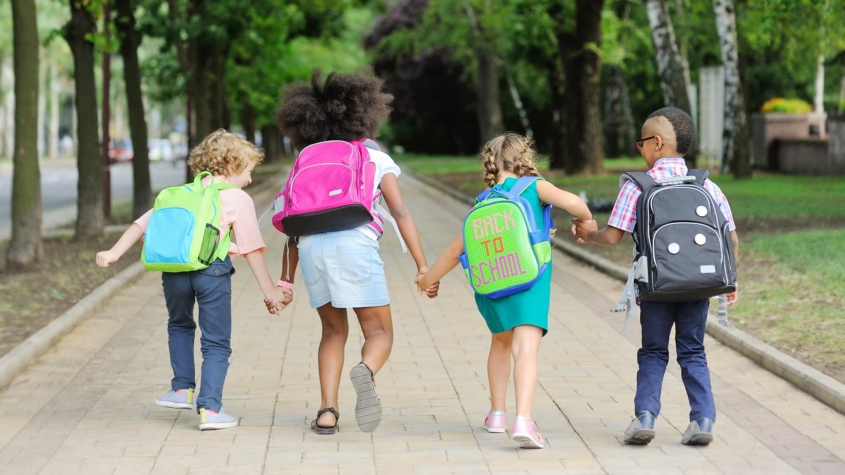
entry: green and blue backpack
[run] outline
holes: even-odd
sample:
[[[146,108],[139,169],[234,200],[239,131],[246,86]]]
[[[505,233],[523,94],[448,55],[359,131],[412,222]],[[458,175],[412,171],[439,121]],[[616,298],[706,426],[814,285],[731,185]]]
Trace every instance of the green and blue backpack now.
[[[202,178],[207,175],[211,176],[210,172],[204,171],[197,175],[193,183],[183,185],[162,190],[156,198],[152,214],[146,232],[141,258],[147,270],[169,272],[173,273],[200,270],[209,266],[218,258],[222,260],[227,257],[231,242],[228,229],[222,235],[219,228],[222,212],[220,191],[234,187],[227,184],[213,182],[206,187],[202,185]]]
[[[493,188],[486,190],[477,197],[475,205],[465,219],[463,232],[464,252],[459,258],[468,280],[476,294],[495,299],[518,293],[533,286],[542,275],[551,261],[551,247],[550,230],[553,226],[550,204],[543,207],[543,229],[538,229],[531,204],[521,196],[539,177],[521,177],[509,192]]]

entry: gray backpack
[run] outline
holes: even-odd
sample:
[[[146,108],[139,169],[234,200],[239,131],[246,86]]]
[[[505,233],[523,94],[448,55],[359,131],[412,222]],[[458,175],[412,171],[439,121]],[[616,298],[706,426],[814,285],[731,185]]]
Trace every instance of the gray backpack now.
[[[628,310],[628,318],[632,317],[633,308],[636,304],[633,289],[635,284],[641,301],[675,302],[692,301],[719,296],[736,291],[736,270],[729,224],[713,198],[703,185],[709,174],[706,170],[690,170],[687,176],[676,176],[656,181],[646,173],[627,173],[620,176],[620,188],[630,179],[642,192],[637,204],[637,221],[633,236],[635,244],[635,259],[624,294],[616,311]],[[722,296],[720,303],[719,320],[724,325],[729,326],[725,301]]]

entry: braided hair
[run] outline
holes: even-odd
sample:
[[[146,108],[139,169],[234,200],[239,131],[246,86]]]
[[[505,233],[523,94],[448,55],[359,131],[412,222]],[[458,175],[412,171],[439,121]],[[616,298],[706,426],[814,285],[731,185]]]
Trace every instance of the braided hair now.
[[[532,146],[532,139],[509,132],[494,138],[487,142],[480,153],[480,157],[485,170],[484,179],[486,186],[491,187],[499,182],[499,175],[503,172],[510,172],[518,177],[529,176],[541,176],[536,166],[536,156]]]

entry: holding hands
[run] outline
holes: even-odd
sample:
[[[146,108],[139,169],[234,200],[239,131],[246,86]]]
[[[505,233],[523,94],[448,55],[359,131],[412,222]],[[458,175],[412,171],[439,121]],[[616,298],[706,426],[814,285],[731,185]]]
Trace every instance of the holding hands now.
[[[593,237],[598,231],[597,222],[594,220],[587,220],[573,219],[572,234],[577,237],[577,242],[582,244],[587,243],[592,241]]]
[[[429,272],[429,268],[424,266],[419,268],[416,276],[414,282],[417,287],[418,293],[421,297],[424,293],[428,298],[434,298],[438,296],[440,282],[438,281],[428,287],[424,289],[419,285],[425,276]]]
[[[276,287],[276,289],[268,295],[265,296],[264,302],[267,309],[270,314],[279,314],[293,301],[293,290],[283,287]]]

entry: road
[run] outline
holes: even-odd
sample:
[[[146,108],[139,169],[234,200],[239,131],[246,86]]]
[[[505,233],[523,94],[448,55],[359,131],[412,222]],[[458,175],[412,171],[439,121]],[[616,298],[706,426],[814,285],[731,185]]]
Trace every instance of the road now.
[[[47,230],[73,222],[76,216],[77,178],[78,176],[75,161],[41,161],[42,200],[44,213],[43,228]],[[1,163],[0,168],[0,240],[7,240],[11,234],[11,220],[12,168],[9,163]],[[131,163],[120,163],[111,166],[111,188],[113,205],[131,202],[133,186]],[[163,162],[155,162],[150,165],[153,190],[184,183],[184,162],[179,162],[175,165]]]

